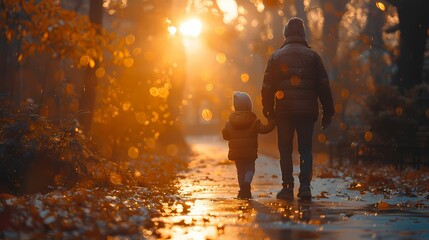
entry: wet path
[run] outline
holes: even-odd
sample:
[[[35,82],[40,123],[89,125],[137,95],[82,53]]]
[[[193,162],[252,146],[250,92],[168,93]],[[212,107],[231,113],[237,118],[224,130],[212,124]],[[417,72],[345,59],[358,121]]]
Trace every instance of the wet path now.
[[[360,196],[359,192],[346,190],[346,181],[339,179],[314,179],[312,183],[314,196],[324,197],[310,202],[300,202],[296,199],[291,202],[285,202],[274,198],[281,185],[281,174],[276,160],[262,155],[257,161],[255,178],[252,184],[253,200],[239,200],[235,199],[238,189],[234,164],[226,159],[226,143],[215,137],[189,138],[195,155],[191,159],[190,170],[181,176],[180,185],[182,196],[182,201],[166,207],[167,214],[159,218],[157,223],[160,227],[161,238],[174,239],[343,239],[429,239],[429,210],[425,208],[404,205],[409,199],[396,199],[387,206],[382,208],[376,205],[378,196]],[[297,168],[294,173],[298,172]]]

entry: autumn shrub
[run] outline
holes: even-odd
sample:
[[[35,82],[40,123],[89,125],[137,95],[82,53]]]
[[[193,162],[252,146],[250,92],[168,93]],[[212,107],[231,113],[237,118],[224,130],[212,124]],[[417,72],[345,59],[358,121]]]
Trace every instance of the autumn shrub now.
[[[424,85],[419,85],[405,93],[400,92],[398,88],[393,86],[379,86],[376,90],[375,94],[369,97],[367,101],[368,111],[366,118],[373,134],[372,142],[387,144],[415,144],[417,131],[418,127],[428,121],[426,114],[428,106],[425,105],[425,95],[427,102],[428,87]]]
[[[81,183],[86,187],[125,184],[134,184],[135,180],[131,170],[100,157],[95,149],[79,128],[78,122],[74,118],[58,121],[52,121],[39,114],[40,107],[30,104],[21,111],[2,102],[1,115],[0,138],[0,184],[1,190],[17,194],[48,191],[55,187],[71,187]]]

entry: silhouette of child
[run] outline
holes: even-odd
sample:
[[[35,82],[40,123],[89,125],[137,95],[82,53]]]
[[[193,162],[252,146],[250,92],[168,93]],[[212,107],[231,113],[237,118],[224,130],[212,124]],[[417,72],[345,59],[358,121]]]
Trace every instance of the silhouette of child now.
[[[229,150],[228,155],[228,159],[235,161],[239,186],[238,199],[251,199],[251,184],[255,171],[255,162],[258,156],[258,133],[265,134],[270,132],[275,128],[275,124],[272,120],[266,124],[262,124],[255,114],[252,110],[252,101],[250,97],[247,93],[238,91],[233,93],[233,105],[235,111],[231,113],[222,132],[224,139],[228,141]]]

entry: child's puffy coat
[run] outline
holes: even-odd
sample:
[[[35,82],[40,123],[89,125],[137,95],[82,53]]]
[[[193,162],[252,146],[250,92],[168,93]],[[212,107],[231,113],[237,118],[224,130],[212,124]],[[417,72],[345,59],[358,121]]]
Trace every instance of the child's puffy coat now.
[[[252,111],[237,111],[230,114],[229,120],[226,124],[224,129],[222,130],[223,138],[229,141],[229,149],[228,158],[235,161],[239,160],[255,161],[258,156],[258,133],[265,134],[270,132],[274,129],[275,125],[273,122],[269,122],[267,125],[261,124],[261,122]]]

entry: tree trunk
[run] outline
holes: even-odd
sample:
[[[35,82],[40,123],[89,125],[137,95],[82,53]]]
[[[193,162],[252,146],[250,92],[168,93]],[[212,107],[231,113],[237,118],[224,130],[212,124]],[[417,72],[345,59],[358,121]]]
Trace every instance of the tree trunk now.
[[[429,25],[429,16],[428,12],[429,6],[429,1],[425,0],[392,0],[388,1],[397,8],[399,20],[400,40],[400,54],[398,60],[398,77],[394,80],[394,84],[398,86],[401,90],[406,90],[412,88],[412,87],[422,83],[422,72],[427,32]]]
[[[369,70],[374,79],[377,84],[386,84],[390,78],[385,74],[386,66],[383,60],[384,48],[385,50],[384,43],[382,37],[382,29],[384,22],[385,17],[384,12],[376,7],[376,1],[375,0],[368,2],[368,14],[367,23],[362,33],[361,38],[363,43],[369,51]]]
[[[10,45],[7,42],[2,36],[0,39],[0,76],[3,76],[0,80],[0,94],[6,94],[10,96],[12,95],[13,85],[14,80],[11,75],[10,73],[13,68],[10,63],[9,54]]]
[[[96,66],[93,68],[89,68],[85,70],[84,76],[83,87],[80,102],[80,109],[84,111],[88,111],[88,113],[80,115],[80,122],[84,131],[90,132],[91,128],[92,118],[95,105],[96,94],[97,80],[95,73]],[[91,0],[90,3],[89,17],[91,22],[97,25],[102,26],[102,20],[103,14],[102,1],[96,0]]]
[[[311,35],[311,33],[308,28],[308,23],[307,14],[305,11],[304,1],[302,0],[295,0],[295,4],[297,12],[297,17],[301,18],[303,21],[306,28],[306,37],[308,42],[311,38],[310,33]]]
[[[324,62],[329,73],[331,78],[335,78],[335,59],[337,51],[339,40],[339,28],[341,20],[343,16],[346,11],[346,6],[349,1],[339,0],[320,0],[321,6],[323,10],[325,18],[323,28],[323,39],[324,47],[321,49],[322,53],[322,57],[324,57]]]
[[[17,60],[18,47],[18,43],[16,40],[12,40],[12,42],[8,42],[5,40],[2,44],[1,48],[5,49],[0,50],[1,56],[0,64],[3,64],[0,68],[0,75],[2,79],[0,85],[1,91],[7,94],[7,98],[12,101],[18,106],[20,105],[22,100],[20,95],[22,87],[22,83],[18,77],[19,72],[21,69],[19,68],[20,64]]]

